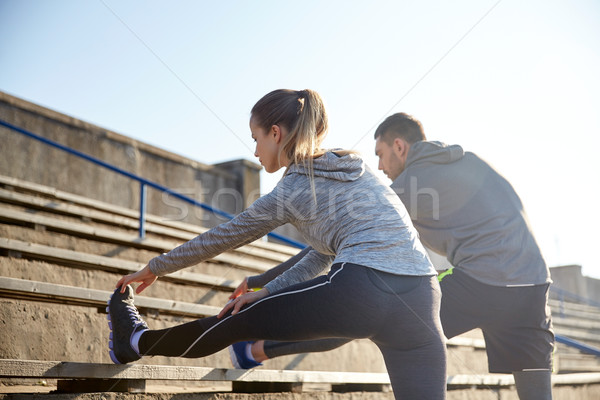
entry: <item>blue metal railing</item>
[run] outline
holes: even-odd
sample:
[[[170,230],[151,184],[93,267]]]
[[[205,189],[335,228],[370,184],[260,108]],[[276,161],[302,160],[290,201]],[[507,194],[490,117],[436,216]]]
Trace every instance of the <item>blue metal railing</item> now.
[[[226,212],[207,205],[177,192],[169,188],[129,172],[96,158],[33,133],[4,121],[0,119],[0,125],[22,134],[26,136],[86,160],[94,164],[101,166],[119,174],[127,177],[140,183],[140,204],[139,227],[139,235],[142,239],[145,235],[146,194],[148,186],[166,193],[174,197],[228,219],[234,218],[235,216]],[[297,248],[304,248],[306,245],[276,233],[271,232],[267,235]]]
[[[549,290],[556,295],[560,303],[559,310],[561,317],[565,318],[564,309],[565,297],[578,303],[600,308],[600,303],[571,292],[551,285]],[[584,353],[600,357],[600,348],[595,347],[581,342],[565,336],[556,334],[555,337],[556,342],[561,343],[579,350]]]
[[[567,337],[562,335],[555,335],[556,342],[564,344],[577,349],[584,353],[589,354],[600,357],[600,349],[586,344]]]

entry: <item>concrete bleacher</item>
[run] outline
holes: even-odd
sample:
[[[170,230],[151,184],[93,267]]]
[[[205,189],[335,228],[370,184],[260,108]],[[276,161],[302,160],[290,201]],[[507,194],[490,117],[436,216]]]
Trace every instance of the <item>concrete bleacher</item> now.
[[[377,348],[368,340],[358,340],[331,352],[290,356],[268,361],[264,366],[251,371],[233,370],[226,350],[202,359],[145,358],[129,366],[113,366],[108,355],[108,332],[105,305],[119,276],[137,270],[153,257],[203,232],[205,228],[148,215],[144,240],[138,237],[137,212],[17,179],[0,176],[0,351],[0,393],[15,393],[44,381],[48,390],[79,391],[124,390],[134,392],[151,392],[158,386],[163,393],[178,388],[185,393],[215,391],[233,400],[238,392],[299,391],[304,398],[330,398],[332,392],[363,391],[363,395],[338,398],[391,399],[385,366]],[[159,329],[217,313],[244,276],[266,270],[296,253],[296,249],[272,243],[258,241],[161,279],[135,300],[150,328]],[[488,374],[484,343],[480,332],[473,331],[449,341],[448,399],[487,398],[516,398],[512,376]],[[600,370],[596,359],[559,344],[557,355],[557,373],[554,378],[556,398],[592,398],[600,394]],[[556,332],[598,346],[600,312],[595,308],[552,300]]]
[[[553,322],[556,333],[562,335],[585,345],[590,346],[596,350],[595,354],[588,354],[571,346],[566,345],[562,343],[557,343],[557,353],[556,368],[560,373],[579,372],[600,372],[600,356],[598,356],[598,349],[600,349],[600,308],[578,303],[562,301],[553,299],[549,301],[553,311]]]

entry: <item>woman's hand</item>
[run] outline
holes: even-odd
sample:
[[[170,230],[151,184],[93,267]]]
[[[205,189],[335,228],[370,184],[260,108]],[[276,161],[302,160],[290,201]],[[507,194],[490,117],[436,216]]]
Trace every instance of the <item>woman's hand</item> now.
[[[229,297],[229,299],[233,300],[244,294],[245,294],[249,291],[248,286],[247,277],[243,279],[243,280],[240,284]]]
[[[218,315],[218,318],[222,318],[229,310],[232,310],[231,314],[234,315],[240,311],[242,307],[246,305],[257,301],[265,297],[270,293],[265,289],[254,292],[249,292],[242,295],[228,302]]]
[[[116,287],[121,287],[120,293],[124,293],[127,285],[134,282],[142,282],[136,289],[136,294],[138,294],[151,285],[157,280],[157,276],[153,274],[148,266],[147,266],[135,273],[124,276],[117,282]]]

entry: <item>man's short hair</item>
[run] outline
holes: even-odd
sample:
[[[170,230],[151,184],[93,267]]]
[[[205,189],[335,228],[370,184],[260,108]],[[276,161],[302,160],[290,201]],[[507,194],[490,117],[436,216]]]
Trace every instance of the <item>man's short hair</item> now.
[[[379,138],[386,143],[391,144],[395,138],[401,137],[410,144],[420,141],[427,140],[421,123],[415,118],[405,113],[396,113],[386,118],[378,127],[375,132],[374,137],[376,140]]]

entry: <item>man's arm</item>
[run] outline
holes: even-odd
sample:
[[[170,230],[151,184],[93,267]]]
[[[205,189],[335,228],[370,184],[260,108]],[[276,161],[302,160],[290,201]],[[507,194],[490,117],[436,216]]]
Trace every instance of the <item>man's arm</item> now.
[[[311,251],[312,247],[309,246],[304,249],[286,261],[259,275],[251,276],[247,278],[247,287],[251,289],[252,288],[261,288],[268,283],[295,265]]]

